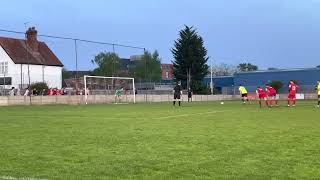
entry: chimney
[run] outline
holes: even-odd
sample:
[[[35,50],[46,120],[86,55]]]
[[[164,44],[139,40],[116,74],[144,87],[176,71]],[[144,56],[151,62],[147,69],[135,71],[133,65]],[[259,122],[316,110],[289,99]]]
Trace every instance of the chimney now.
[[[31,50],[34,51],[38,51],[38,46],[37,33],[37,29],[36,31],[35,27],[32,27],[28,29],[26,33],[27,43]]]

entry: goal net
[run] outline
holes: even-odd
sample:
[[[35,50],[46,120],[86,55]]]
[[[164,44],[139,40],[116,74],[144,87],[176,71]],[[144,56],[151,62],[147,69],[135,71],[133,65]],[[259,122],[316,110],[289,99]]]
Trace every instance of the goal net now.
[[[97,102],[97,101],[113,103],[135,103],[136,101],[136,95],[134,78],[124,77],[114,77],[94,76],[84,76],[84,87],[85,103],[87,104],[91,102]]]

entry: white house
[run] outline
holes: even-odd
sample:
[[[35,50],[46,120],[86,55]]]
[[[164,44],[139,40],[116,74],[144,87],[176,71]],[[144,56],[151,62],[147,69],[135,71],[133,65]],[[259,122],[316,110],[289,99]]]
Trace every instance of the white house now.
[[[30,84],[37,82],[46,82],[50,88],[62,88],[62,69],[63,65],[61,62],[44,42],[39,42],[37,39],[37,30],[33,27],[27,30],[26,35],[26,40],[22,39],[17,39],[4,37],[0,37],[0,88],[4,88],[8,89],[12,87],[19,88],[26,88]]]

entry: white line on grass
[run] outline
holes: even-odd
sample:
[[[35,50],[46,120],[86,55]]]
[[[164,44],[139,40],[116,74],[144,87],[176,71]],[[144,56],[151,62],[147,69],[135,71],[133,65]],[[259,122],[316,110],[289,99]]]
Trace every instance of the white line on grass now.
[[[43,179],[28,177],[19,177],[5,176],[0,176],[0,179],[9,180],[45,180],[47,179]]]
[[[181,114],[177,115],[165,116],[154,118],[151,119],[165,119],[172,118],[181,117],[185,117],[197,115],[213,114],[218,113],[228,112],[228,110],[223,110],[225,111],[217,111],[203,112],[199,113],[187,114]]]

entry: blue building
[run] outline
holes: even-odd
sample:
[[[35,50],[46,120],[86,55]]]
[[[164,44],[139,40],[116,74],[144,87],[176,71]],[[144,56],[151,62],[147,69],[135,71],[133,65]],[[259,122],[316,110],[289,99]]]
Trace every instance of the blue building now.
[[[216,89],[221,92],[224,90],[222,89],[229,88],[233,88],[234,84],[234,76],[221,76],[219,77],[213,77],[212,80],[213,84],[215,88]],[[210,86],[211,81],[211,77],[210,76],[206,76],[204,79],[204,83],[208,86]]]
[[[310,68],[308,69],[297,69],[275,70],[261,71],[243,72],[237,73],[233,76],[223,77],[214,77],[213,80],[214,87],[226,94],[231,94],[238,93],[238,86],[241,84],[245,86],[249,92],[255,92],[257,86],[264,86],[272,81],[281,81],[284,85],[280,92],[287,93],[287,85],[290,80],[296,80],[300,88],[300,92],[310,93],[314,92],[314,88],[317,82],[320,78],[320,68]],[[210,85],[210,77],[206,77],[203,82]]]

